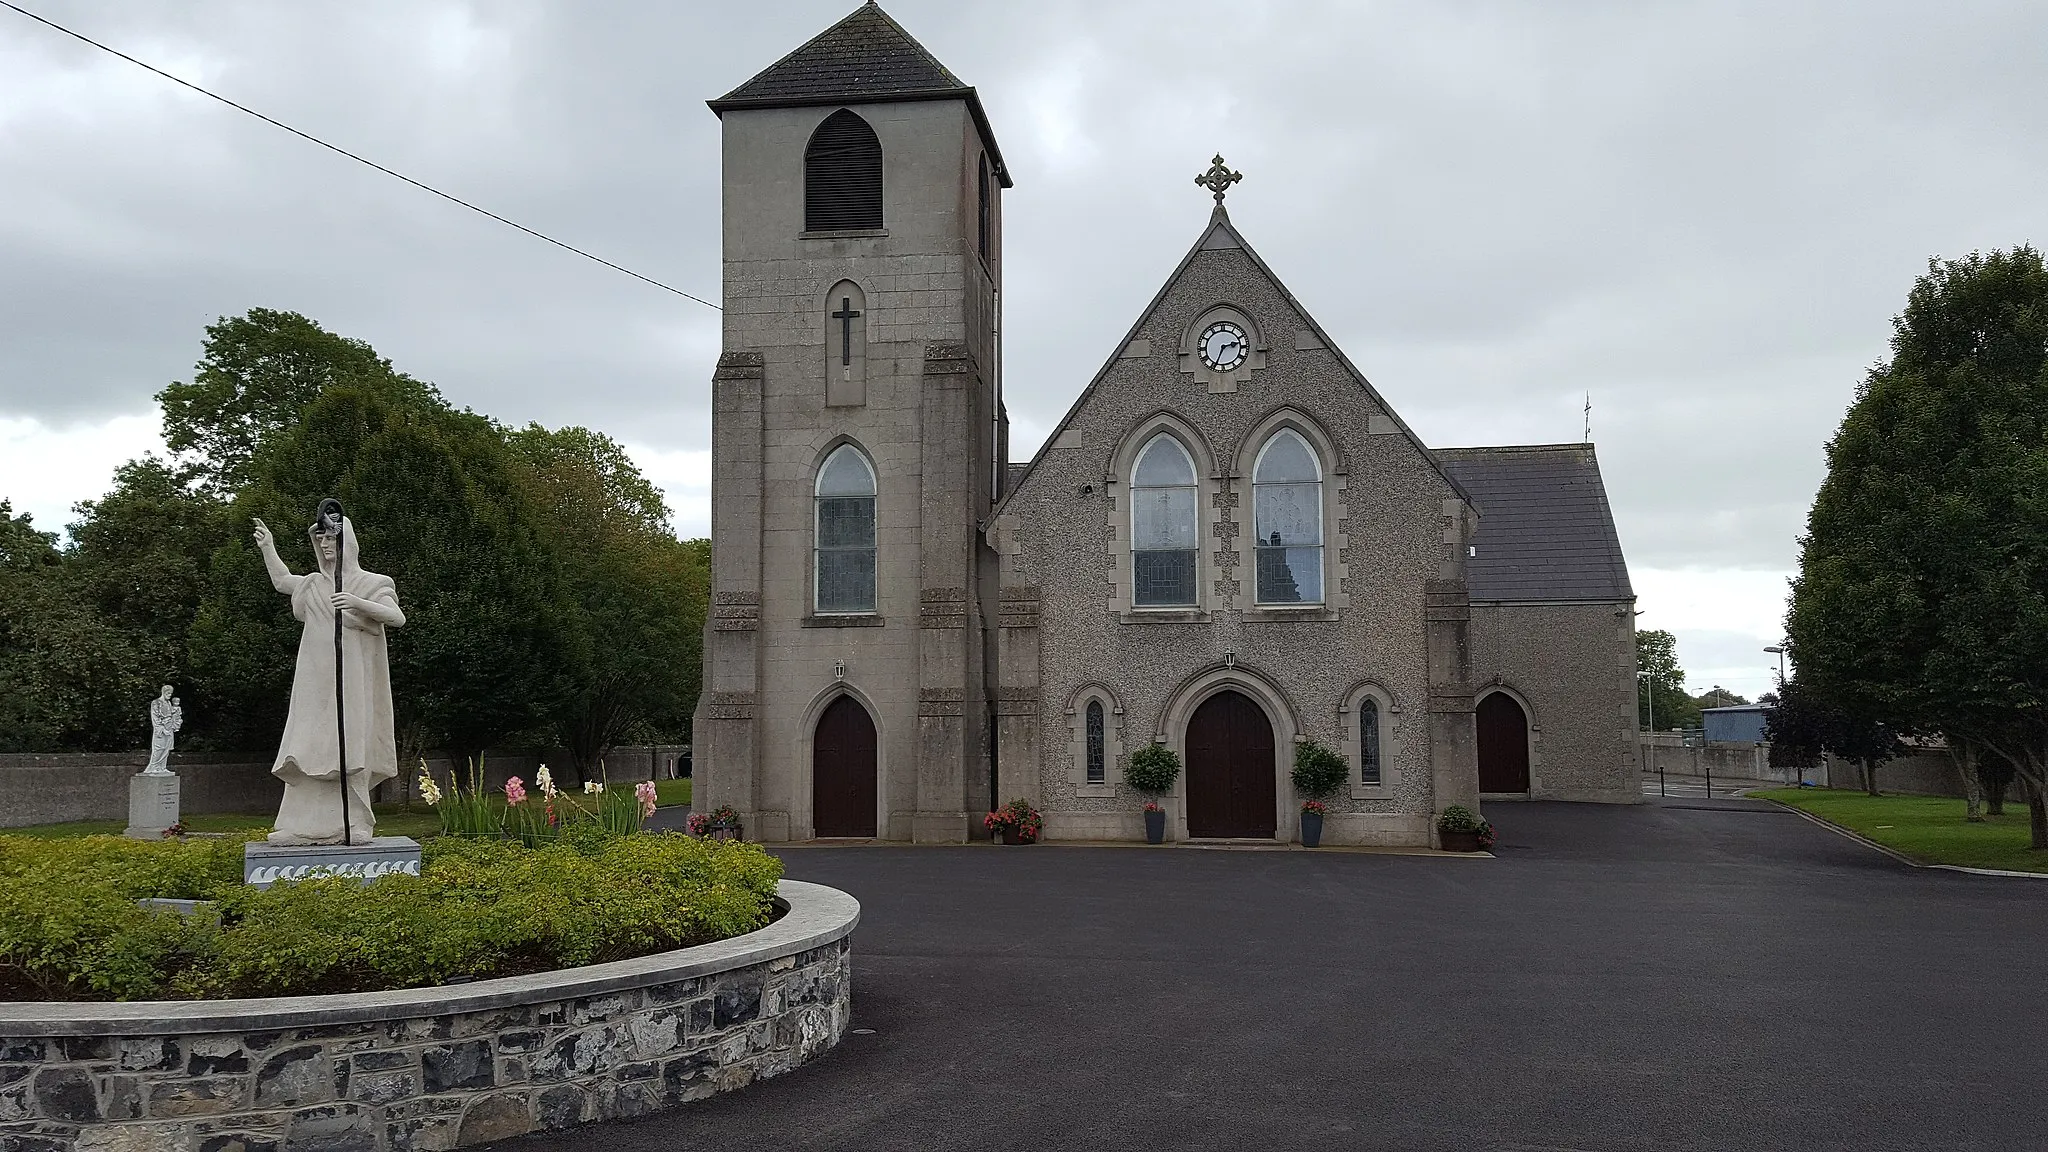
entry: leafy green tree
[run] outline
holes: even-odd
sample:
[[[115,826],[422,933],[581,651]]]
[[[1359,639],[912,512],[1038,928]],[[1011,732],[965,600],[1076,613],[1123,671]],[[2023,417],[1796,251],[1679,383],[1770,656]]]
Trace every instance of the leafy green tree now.
[[[1820,764],[1825,753],[1858,763],[1864,788],[1871,796],[1879,795],[1877,771],[1882,764],[1905,753],[1896,731],[1876,718],[1849,710],[1811,687],[1803,677],[1782,683],[1778,700],[1765,715],[1765,735],[1770,744],[1770,761],[1773,767],[1809,768]]]
[[[1940,733],[2010,765],[2027,790],[2035,848],[2048,849],[2048,533],[2048,288],[2048,272],[2038,251],[2026,247],[1929,265],[1895,323],[1891,359],[1872,368],[1828,449],[1829,471],[1810,513],[1788,619],[1788,650],[1815,693],[1854,715],[1913,732]]]
[[[379,386],[339,385],[324,390],[291,424],[264,437],[249,468],[256,479],[234,502],[238,528],[261,516],[271,525],[289,564],[302,571],[311,567],[310,546],[299,543],[321,497],[337,496],[356,525],[366,567],[394,577],[408,621],[390,640],[391,673],[403,756],[434,746],[466,759],[509,737],[531,734],[544,724],[567,685],[576,658],[576,634],[568,622],[574,610],[501,430],[485,418],[436,403],[410,404]],[[241,539],[215,555],[208,599],[193,630],[194,666],[216,702],[244,719],[240,738],[259,748],[281,729],[300,626],[268,584],[254,546]]]
[[[509,435],[548,535],[557,550],[567,591],[579,609],[573,616],[581,659],[552,714],[553,729],[581,778],[593,778],[607,751],[628,738],[679,734],[678,721],[694,707],[701,670],[701,634],[708,596],[708,566],[697,561],[697,552],[675,539],[662,495],[641,473],[618,444],[602,434],[575,427],[552,431],[532,425]]]
[[[1637,700],[1639,727],[1649,730],[1654,724],[1656,730],[1699,727],[1701,720],[1700,707],[1684,689],[1685,675],[1677,660],[1675,636],[1664,630],[1643,630],[1636,633],[1638,673],[1648,673],[1646,681],[1639,681]]]
[[[190,382],[173,382],[157,395],[164,412],[164,437],[171,451],[193,458],[198,479],[213,494],[230,497],[253,480],[250,465],[262,440],[284,430],[324,389],[345,384],[387,388],[411,404],[431,406],[439,401],[433,387],[400,374],[367,343],[328,332],[313,320],[294,312],[253,307],[246,315],[220,319],[207,328],[202,354]]]
[[[1744,697],[1716,684],[1706,692],[1695,698],[1695,702],[1701,709],[1738,706],[1751,703]]]

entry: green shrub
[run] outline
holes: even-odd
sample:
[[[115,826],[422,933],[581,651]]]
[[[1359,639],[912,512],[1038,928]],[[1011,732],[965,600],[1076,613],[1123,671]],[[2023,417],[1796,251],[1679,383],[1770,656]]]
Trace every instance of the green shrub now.
[[[718,940],[766,925],[782,864],[755,845],[651,834],[618,837],[580,829],[554,843],[531,849],[512,841],[439,837],[425,844],[421,876],[388,876],[369,886],[342,877],[281,884],[262,891],[241,884],[241,840],[151,843],[104,837],[51,841],[0,836],[0,999],[176,999],[297,995],[439,985],[455,978],[486,978],[608,961]],[[213,900],[219,919],[145,910],[135,901],[150,896]]]
[[[1330,795],[1345,784],[1349,775],[1349,765],[1341,755],[1316,741],[1304,739],[1296,743],[1292,780],[1297,793],[1306,798],[1318,798]]]
[[[1125,770],[1126,783],[1136,791],[1148,794],[1163,794],[1171,790],[1181,771],[1181,761],[1177,754],[1163,744],[1153,743],[1139,748],[1128,755]]]
[[[1470,810],[1462,805],[1449,805],[1438,818],[1438,827],[1441,832],[1478,832],[1485,822]]]

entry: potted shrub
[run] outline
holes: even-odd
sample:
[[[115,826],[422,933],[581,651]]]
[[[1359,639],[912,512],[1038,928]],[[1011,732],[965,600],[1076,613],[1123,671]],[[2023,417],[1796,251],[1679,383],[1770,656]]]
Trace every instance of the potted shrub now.
[[[1151,743],[1134,751],[1128,756],[1125,767],[1125,781],[1132,789],[1148,797],[1145,808],[1146,842],[1153,844],[1164,843],[1165,813],[1157,798],[1172,790],[1181,770],[1181,761],[1177,754],[1163,744]]]
[[[1441,849],[1448,851],[1470,852],[1490,848],[1495,841],[1495,834],[1491,825],[1462,805],[1450,805],[1438,818],[1437,825]]]
[[[731,806],[721,806],[707,813],[693,813],[689,818],[687,827],[690,835],[707,836],[716,840],[738,840],[743,838],[743,829],[739,814]]]
[[[1021,798],[1012,800],[1001,808],[991,812],[984,818],[984,825],[1002,843],[1010,845],[1033,844],[1041,837],[1043,826],[1042,814]]]
[[[1313,848],[1319,846],[1325,816],[1328,810],[1323,798],[1335,792],[1348,779],[1349,769],[1347,761],[1338,753],[1311,739],[1303,739],[1297,742],[1292,778],[1297,794],[1305,798],[1301,811],[1301,842],[1306,847]]]

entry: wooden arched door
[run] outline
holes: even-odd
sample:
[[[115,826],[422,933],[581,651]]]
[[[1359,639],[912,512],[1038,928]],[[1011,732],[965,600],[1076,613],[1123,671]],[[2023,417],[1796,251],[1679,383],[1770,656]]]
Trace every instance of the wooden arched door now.
[[[1527,793],[1530,787],[1527,718],[1520,704],[1504,692],[1495,692],[1481,699],[1476,707],[1477,751],[1479,785],[1481,793]]]
[[[813,744],[813,835],[817,837],[875,837],[877,833],[877,736],[873,721],[866,709],[851,696],[842,695],[830,703],[817,723]]]
[[[1188,834],[1192,837],[1271,838],[1276,834],[1276,793],[1273,731],[1264,711],[1245,694],[1228,689],[1205,700],[1190,718],[1186,733],[1186,807]]]

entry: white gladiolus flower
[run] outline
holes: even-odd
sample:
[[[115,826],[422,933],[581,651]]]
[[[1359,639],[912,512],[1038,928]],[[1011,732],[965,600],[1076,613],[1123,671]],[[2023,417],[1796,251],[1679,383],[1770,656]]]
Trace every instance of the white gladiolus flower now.
[[[545,764],[541,764],[535,778],[535,785],[545,798],[551,798],[557,794],[551,773]]]
[[[606,788],[602,782],[594,781],[586,781],[584,785],[584,793],[587,795],[595,795],[602,794]]]

